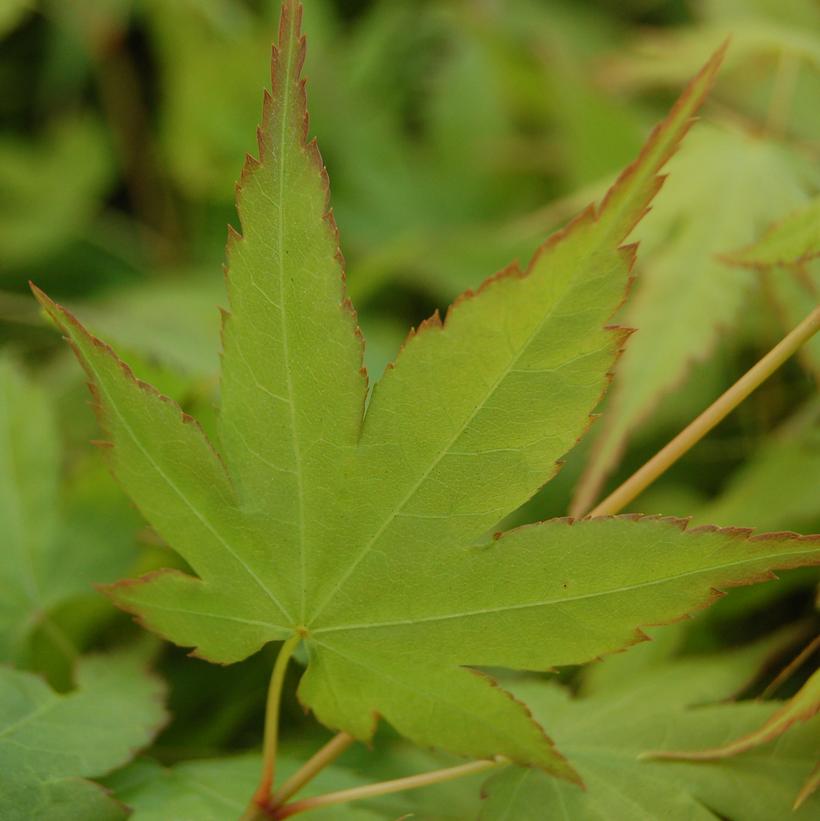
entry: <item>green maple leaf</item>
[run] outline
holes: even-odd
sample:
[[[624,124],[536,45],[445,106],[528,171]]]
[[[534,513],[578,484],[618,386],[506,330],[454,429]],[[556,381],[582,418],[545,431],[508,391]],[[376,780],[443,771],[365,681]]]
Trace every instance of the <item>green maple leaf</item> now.
[[[644,670],[639,678],[626,678],[587,698],[573,699],[565,689],[549,682],[521,683],[512,692],[527,701],[537,718],[547,720],[558,744],[576,765],[588,789],[583,791],[531,769],[510,767],[493,776],[485,786],[486,803],[481,816],[482,821],[539,821],[544,818],[568,818],[574,821],[654,821],[660,817],[672,821],[705,821],[731,817],[735,821],[767,821],[774,818],[815,818],[818,803],[816,798],[807,799],[798,813],[790,813],[795,796],[815,764],[818,752],[818,720],[797,726],[775,743],[762,744],[733,758],[701,763],[644,760],[641,753],[661,747],[665,750],[722,744],[726,739],[754,731],[784,710],[782,702],[744,702],[714,703],[731,697],[748,683],[772,649],[770,641],[714,657],[689,657]]]
[[[158,680],[144,673],[137,659],[130,656],[101,656],[82,659],[77,666],[77,689],[65,695],[55,693],[37,675],[0,667],[0,816],[6,821],[20,821],[35,818],[45,821],[60,821],[68,817],[105,821],[127,817],[126,809],[98,785],[84,779],[102,775],[128,762],[138,749],[148,744],[166,719],[162,703],[165,688]]]
[[[555,474],[557,462],[584,433],[626,332],[605,325],[624,297],[635,248],[620,246],[662,183],[658,174],[688,128],[719,66],[720,53],[709,62],[606,197],[541,246],[525,272],[512,266],[457,302],[443,323],[435,316],[415,332],[374,390],[365,415],[366,375],[361,368],[362,342],[345,292],[335,226],[327,205],[327,178],[315,143],[308,141],[298,8],[287,2],[273,59],[273,93],[265,95],[258,159],[247,160],[237,194],[242,233],[232,232],[228,244],[230,312],[224,314],[220,456],[191,419],[133,375],[105,345],[38,290],[42,303],[69,338],[90,377],[114,472],[151,524],[188,561],[193,574],[164,571],[109,587],[110,597],[150,629],[212,661],[231,664],[270,642],[301,636],[309,661],[298,696],[326,724],[368,740],[380,715],[413,741],[476,757],[503,755],[578,780],[526,709],[475,667],[541,670],[582,662],[638,641],[640,624],[672,620],[713,600],[717,589],[766,578],[771,569],[818,562],[818,543],[786,534],[747,541],[748,532],[701,529],[686,533],[682,524],[658,519],[555,520],[487,539],[485,534]]]

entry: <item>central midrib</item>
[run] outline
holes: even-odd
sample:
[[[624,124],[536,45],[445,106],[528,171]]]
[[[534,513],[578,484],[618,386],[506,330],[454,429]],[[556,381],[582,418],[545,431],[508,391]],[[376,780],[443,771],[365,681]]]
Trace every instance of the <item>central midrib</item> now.
[[[279,272],[279,301],[282,332],[282,351],[285,363],[286,386],[288,395],[287,405],[289,409],[291,441],[295,466],[294,474],[296,478],[297,537],[299,553],[300,579],[298,595],[300,602],[300,621],[304,621],[305,605],[305,581],[306,575],[304,533],[304,514],[302,464],[296,428],[296,420],[289,348],[284,284],[285,274],[283,249],[285,234],[285,176],[286,172],[285,147],[289,108],[288,102],[294,61],[293,44],[295,21],[295,14],[291,14],[289,34],[283,92],[285,102],[282,106],[279,153],[279,211],[277,261]]]

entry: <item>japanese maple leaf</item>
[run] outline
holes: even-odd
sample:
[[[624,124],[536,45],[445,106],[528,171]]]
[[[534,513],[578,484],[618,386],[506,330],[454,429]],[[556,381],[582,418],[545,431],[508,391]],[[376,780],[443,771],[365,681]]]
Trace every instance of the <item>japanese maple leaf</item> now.
[[[655,519],[554,520],[487,539],[483,536],[555,474],[559,460],[585,432],[627,331],[605,327],[625,295],[636,248],[620,246],[661,185],[660,170],[685,134],[717,71],[722,53],[711,59],[598,207],[591,206],[540,247],[524,272],[513,265],[458,300],[442,323],[436,315],[410,335],[396,363],[386,370],[364,411],[368,379],[362,367],[362,338],[346,295],[336,228],[328,204],[328,180],[315,142],[308,142],[299,6],[286,1],[272,67],[272,93],[265,94],[258,159],[247,158],[237,192],[242,234],[231,231],[228,244],[230,311],[224,314],[219,455],[190,417],[142,382],[67,312],[37,291],[41,303],[67,334],[90,378],[113,472],[155,529],[189,563],[193,575],[169,569],[107,588],[110,597],[150,629],[206,659],[225,664],[241,660],[267,643],[301,635],[309,662],[298,695],[323,723],[367,740],[381,715],[411,740],[475,757],[503,756],[577,780],[528,710],[475,667],[539,670],[586,661],[636,642],[639,624],[669,621],[710,602],[720,588],[766,578],[771,569],[818,562],[818,544],[789,535],[749,540],[747,531],[696,530],[686,534],[678,523]]]

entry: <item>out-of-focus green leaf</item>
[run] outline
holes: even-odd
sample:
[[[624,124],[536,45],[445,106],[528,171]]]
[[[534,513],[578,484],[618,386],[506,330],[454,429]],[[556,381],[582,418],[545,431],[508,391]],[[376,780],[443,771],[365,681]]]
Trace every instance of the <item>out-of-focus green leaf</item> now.
[[[581,695],[598,697],[628,687],[637,687],[636,682],[646,675],[653,676],[660,668],[668,668],[671,674],[683,674],[681,686],[685,689],[691,685],[690,671],[698,669],[702,660],[696,657],[680,657],[692,624],[688,619],[674,624],[645,629],[650,640],[638,644],[627,653],[613,654],[586,666],[581,673],[580,689]],[[764,664],[805,636],[806,630],[805,623],[786,627],[758,641],[732,653],[733,663],[715,670],[714,678],[702,685],[707,688],[726,687],[726,697],[739,692],[754,681]],[[702,698],[714,698],[710,689]]]
[[[157,42],[163,88],[163,107],[161,111],[160,134],[168,163],[178,183],[192,197],[211,197],[215,191],[219,199],[228,200],[241,166],[241,158],[253,149],[252,126],[258,119],[260,77],[264,76],[275,28],[275,2],[265,1],[258,16],[247,5],[216,0],[178,0],[170,4],[164,0],[149,0],[145,5],[148,20]]]
[[[4,357],[0,362],[0,455],[0,509],[4,546],[0,554],[0,583],[3,587],[0,602],[0,656],[5,660],[13,658],[41,610],[51,603],[48,596],[44,599],[40,577],[53,578],[49,566],[51,558],[56,555],[58,490],[59,442],[51,407],[42,391],[26,380],[10,359]]]
[[[785,333],[792,329],[810,313],[820,301],[820,264],[811,261],[820,254],[820,198],[815,198],[805,207],[793,212],[770,227],[760,239],[746,247],[727,254],[725,259],[731,263],[759,270],[765,294],[772,302],[781,321]],[[806,343],[798,354],[810,371],[820,378],[820,336],[815,336]]]
[[[96,656],[81,660],[77,667],[77,689],[65,695],[56,694],[39,678],[29,673],[0,668],[0,814],[5,821],[28,821],[33,818],[57,821],[68,818],[81,818],[90,821],[106,821],[125,818],[128,812],[100,787],[83,779],[100,776],[128,762],[138,750],[148,744],[165,720],[163,705],[164,688],[160,682],[143,671],[140,663],[130,656]]]
[[[820,197],[816,197],[805,206],[795,211],[768,228],[761,238],[744,248],[731,251],[724,258],[731,263],[753,268],[764,268],[797,266],[820,254]]]
[[[803,268],[776,268],[769,271],[761,272],[765,293],[770,299],[785,335],[813,311],[820,302],[820,264],[814,262]],[[797,355],[808,371],[820,382],[820,336],[815,335],[799,350]]]
[[[721,85],[725,86],[727,79],[734,80],[734,75],[750,70],[750,62],[769,56],[790,55],[820,65],[820,11],[815,4],[797,0],[786,0],[782,3],[769,0],[703,0],[697,4],[696,21],[693,25],[661,31],[652,31],[640,40],[638,50],[617,62],[619,79],[642,83],[666,83],[677,84],[702,62],[716,43],[731,36],[732,44]]]
[[[105,335],[123,349],[136,352],[149,360],[189,375],[211,377],[218,372],[219,303],[224,293],[223,277],[215,270],[213,277],[206,272],[152,280],[130,288],[123,288],[92,303],[87,303],[77,310],[91,327]]]
[[[734,326],[757,276],[753,272],[729,265],[716,256],[747,243],[774,219],[805,201],[813,172],[799,164],[782,146],[726,128],[700,127],[670,165],[670,174],[652,212],[636,231],[642,252],[635,292],[622,316],[626,325],[637,329],[619,363],[607,412],[573,506],[574,513],[587,511],[599,494],[607,476],[633,432],[657,406],[660,399],[678,386],[695,363],[709,356],[720,333]]]
[[[73,0],[69,3],[58,0],[40,0],[40,4],[45,14],[53,19],[88,49],[97,54],[103,52],[110,47],[112,37],[116,38],[125,28],[136,0]]]
[[[22,651],[29,635],[42,622],[48,620],[49,611],[73,597],[91,592],[92,583],[110,581],[131,565],[130,548],[137,519],[109,478],[84,470],[62,491],[59,486],[61,459],[59,440],[52,407],[42,390],[27,379],[6,356],[0,359],[0,529],[3,535],[3,548],[0,552],[0,660],[14,660]]]
[[[817,721],[802,725],[776,742],[731,759],[708,763],[641,761],[637,757],[646,750],[708,745],[756,728],[781,707],[779,703],[731,703],[712,706],[697,706],[729,697],[747,682],[749,672],[762,660],[759,648],[751,648],[722,656],[684,659],[645,672],[637,679],[626,679],[588,698],[572,699],[564,689],[549,683],[521,683],[512,690],[532,706],[535,716],[553,726],[559,744],[584,777],[586,792],[533,770],[510,768],[491,778],[485,787],[487,798],[481,820],[541,821],[544,817],[564,817],[579,821],[627,821],[664,819],[687,821],[730,817],[738,821],[769,821],[773,818],[812,818],[818,807],[812,798],[792,817],[789,812],[795,796],[818,756]]]
[[[0,38],[17,26],[18,24],[31,9],[33,5],[33,0],[0,0]]]
[[[820,522],[820,496],[817,491],[820,486],[820,402],[813,400],[766,440],[754,454],[732,476],[724,491],[696,513],[695,521],[699,523],[713,523],[725,526],[744,524],[767,530],[794,529],[814,530]]]
[[[672,749],[656,752],[649,751],[647,755],[655,759],[687,761],[707,761],[735,757],[755,748],[768,744],[786,732],[797,722],[807,721],[814,717],[820,709],[820,669],[811,676],[794,696],[789,699],[760,726],[748,734],[714,748],[686,751],[679,751]]]
[[[89,119],[73,119],[61,122],[47,138],[37,142],[23,141],[18,138],[6,136],[0,140],[0,247],[2,251],[0,275],[9,267],[37,262],[60,248],[63,243],[83,232],[94,215],[111,181],[112,159],[107,140],[97,124]]]

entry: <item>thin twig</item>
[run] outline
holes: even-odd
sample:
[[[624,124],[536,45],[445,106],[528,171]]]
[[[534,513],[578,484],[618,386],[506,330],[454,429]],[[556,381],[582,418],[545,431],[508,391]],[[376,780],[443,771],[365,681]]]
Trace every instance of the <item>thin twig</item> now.
[[[305,799],[289,804],[274,812],[274,818],[281,820],[309,810],[360,800],[441,783],[494,768],[507,762],[505,758],[491,761],[479,761],[409,777],[371,784],[339,791]]]
[[[789,679],[794,672],[820,647],[820,636],[817,636],[791,661],[786,665],[770,683],[760,695],[760,699],[766,699],[773,695],[785,681]]]
[[[708,408],[660,451],[591,511],[588,516],[610,515],[617,513],[629,504],[742,402],[820,329],[820,307],[817,307],[778,344]]]
[[[339,757],[355,740],[353,736],[345,732],[340,732],[329,741],[316,753],[275,792],[271,798],[270,805],[273,808],[281,807],[287,800],[297,793],[327,766]]]

